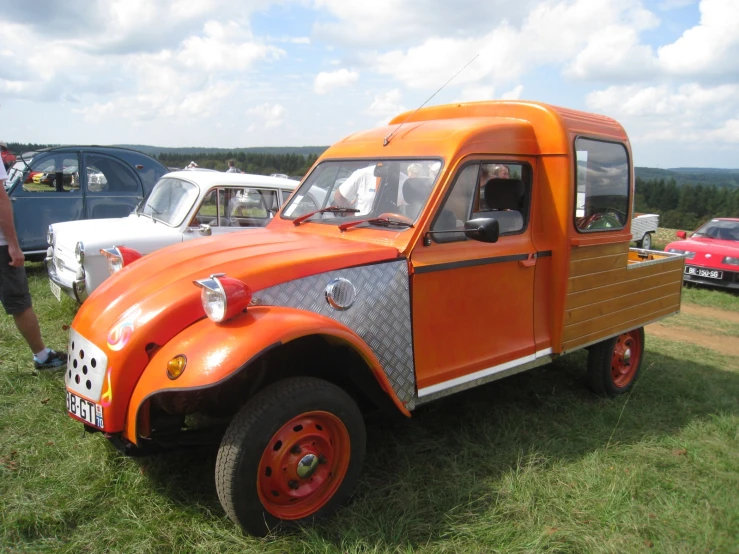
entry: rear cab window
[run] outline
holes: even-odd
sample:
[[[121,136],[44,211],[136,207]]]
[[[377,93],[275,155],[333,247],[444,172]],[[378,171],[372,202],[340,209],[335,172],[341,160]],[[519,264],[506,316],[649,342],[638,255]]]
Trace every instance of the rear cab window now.
[[[630,203],[630,175],[628,153],[623,143],[610,142],[581,137],[575,139],[576,161],[576,193],[575,197],[574,224],[578,232],[587,233],[623,229],[627,222]]]

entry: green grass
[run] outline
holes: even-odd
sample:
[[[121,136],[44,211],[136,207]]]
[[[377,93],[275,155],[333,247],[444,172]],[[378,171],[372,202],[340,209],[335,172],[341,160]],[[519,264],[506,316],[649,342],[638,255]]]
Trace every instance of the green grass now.
[[[585,352],[573,354],[545,367],[439,401],[416,411],[412,420],[375,415],[368,418],[368,453],[361,481],[353,501],[333,518],[303,529],[260,539],[244,536],[221,511],[213,484],[215,449],[200,449],[143,458],[126,458],[115,452],[101,435],[83,435],[81,426],[65,415],[63,375],[33,375],[29,354],[8,317],[0,318],[0,552],[214,552],[319,553],[660,552],[738,552],[739,543],[739,359],[694,346],[649,337],[642,377],[630,396],[606,401],[589,394],[584,383]],[[60,305],[51,295],[40,264],[29,264],[33,295],[48,344],[61,348],[67,343],[63,325],[72,321],[75,306],[67,299]],[[686,291],[685,301],[696,291]]]

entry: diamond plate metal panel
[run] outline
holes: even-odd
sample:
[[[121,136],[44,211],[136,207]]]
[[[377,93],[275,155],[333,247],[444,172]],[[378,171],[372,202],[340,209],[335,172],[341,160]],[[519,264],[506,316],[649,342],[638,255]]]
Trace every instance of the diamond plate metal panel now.
[[[381,363],[391,385],[400,400],[410,408],[414,405],[416,385],[413,361],[412,332],[410,312],[409,283],[407,260],[389,262],[328,272],[292,281],[259,291],[254,296],[253,304],[289,307],[310,311],[329,317],[345,325],[357,333],[371,348]],[[330,307],[325,295],[327,285],[336,278],[348,279],[356,288],[356,300],[349,309],[341,311]]]
[[[68,389],[94,402],[99,402],[108,362],[107,355],[93,343],[71,328],[68,346],[68,363],[65,375],[65,383]]]

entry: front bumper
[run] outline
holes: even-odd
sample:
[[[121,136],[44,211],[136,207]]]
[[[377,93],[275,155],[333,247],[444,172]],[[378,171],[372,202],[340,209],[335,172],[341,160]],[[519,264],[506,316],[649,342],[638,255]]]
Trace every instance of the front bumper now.
[[[49,251],[44,261],[47,272],[50,280],[60,287],[64,293],[81,304],[89,296],[85,279],[85,272],[84,267],[80,266],[76,271],[74,279],[70,280],[64,279],[59,272],[53,256]]]
[[[690,267],[697,269],[713,270],[722,272],[722,277],[719,279],[711,278],[685,273],[683,275],[683,281],[686,283],[692,283],[734,290],[739,290],[739,271],[730,271],[723,269],[706,267],[688,264],[685,265],[686,269]]]

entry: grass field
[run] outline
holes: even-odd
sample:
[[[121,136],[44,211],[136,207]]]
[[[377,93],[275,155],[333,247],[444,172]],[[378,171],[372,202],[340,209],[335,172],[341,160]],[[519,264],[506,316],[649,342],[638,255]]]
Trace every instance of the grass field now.
[[[8,317],[1,317],[0,330],[0,552],[218,552],[315,553],[662,552],[739,552],[739,357],[721,355],[696,343],[659,339],[649,335],[642,377],[630,395],[608,401],[589,394],[584,381],[585,353],[577,353],[542,368],[448,398],[416,411],[412,420],[376,415],[368,419],[368,453],[360,486],[351,503],[334,517],[310,527],[261,539],[244,536],[221,511],[213,484],[215,449],[201,449],[135,459],[120,456],[101,435],[83,435],[81,425],[66,416],[62,373],[34,375],[29,353]],[[68,298],[60,304],[52,297],[41,264],[27,264],[35,303],[48,344],[63,349],[75,310]],[[739,312],[739,295],[685,288],[683,301],[719,309],[704,321],[678,315],[669,324],[702,333],[721,333],[725,340],[738,340],[736,324],[720,329],[722,314]]]

